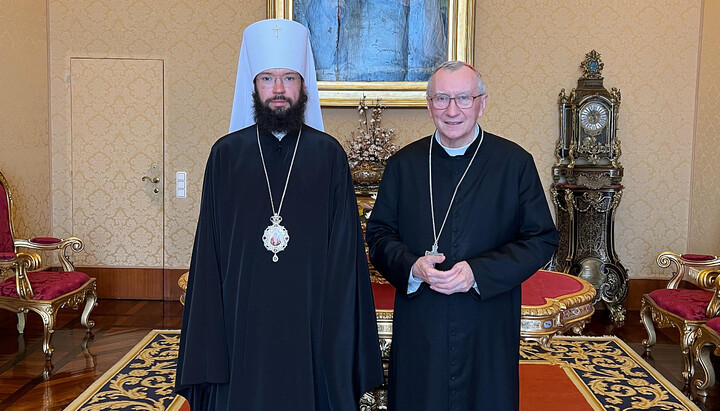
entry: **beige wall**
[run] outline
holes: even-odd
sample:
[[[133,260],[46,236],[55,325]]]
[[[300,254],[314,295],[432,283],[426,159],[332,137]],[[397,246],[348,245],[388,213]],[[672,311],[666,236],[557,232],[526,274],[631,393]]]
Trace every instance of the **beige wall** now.
[[[228,130],[239,46],[243,29],[252,22],[265,17],[265,1],[249,1],[244,4],[235,0],[211,0],[200,2],[192,0],[142,0],[130,2],[111,0],[49,0],[50,38],[51,107],[53,175],[53,227],[57,235],[69,235],[72,230],[72,205],[70,129],[70,57],[106,57],[162,59],[164,63],[165,139],[164,173],[166,177],[165,192],[165,264],[167,268],[188,266],[199,205],[203,170],[211,144]],[[173,197],[175,171],[186,171],[188,178],[188,198],[180,199]],[[142,255],[144,250],[137,249],[135,253]]]
[[[700,68],[698,84],[696,128],[692,181],[692,193],[688,249],[695,253],[720,254],[720,248],[720,90],[720,0],[708,0],[704,1],[700,61]]]
[[[617,212],[616,241],[619,257],[635,279],[662,275],[653,261],[661,250],[685,251],[688,239],[691,168],[701,14],[701,0],[638,2],[612,0],[602,3],[562,3],[538,0],[520,3],[495,0],[476,0],[475,64],[485,76],[490,95],[487,109],[481,123],[486,129],[514,140],[533,153],[545,187],[549,187],[558,129],[557,96],[561,88],[573,89],[580,74],[579,63],[592,48],[602,54],[606,87],[619,87],[623,95],[618,133],[622,142],[625,192]],[[188,171],[188,199],[175,199],[173,183],[166,184],[165,264],[169,267],[184,267],[188,264],[195,226],[203,168],[210,145],[227,131],[239,43],[244,26],[265,16],[265,0],[230,1],[210,0],[204,2],[144,0],[128,3],[109,0],[50,0],[50,115],[52,130],[53,233],[64,236],[71,232],[70,125],[69,61],[71,57],[108,57],[159,58],[165,61],[165,176],[172,178],[176,171]],[[424,109],[386,109],[384,125],[395,128],[401,145],[432,132],[433,127]],[[327,130],[343,141],[357,123],[354,108],[324,108]]]
[[[15,208],[15,235],[19,238],[50,235],[50,171],[48,131],[48,107],[46,5],[45,0],[0,0],[0,80],[0,169],[8,181],[13,193]]]
[[[693,129],[701,11],[701,1],[681,2],[665,0],[652,2],[631,2],[616,0],[601,3],[572,3],[543,1],[509,2],[498,0],[477,0],[476,5],[475,64],[485,77],[489,92],[488,106],[481,121],[483,127],[517,142],[533,154],[545,187],[550,186],[555,143],[559,132],[557,97],[562,87],[568,91],[576,85],[581,72],[579,65],[586,53],[593,49],[602,54],[606,87],[619,87],[622,93],[618,135],[622,143],[621,162],[625,168],[624,193],[616,215],[616,247],[621,261],[634,279],[666,276],[655,264],[655,257],[663,250],[686,251],[689,208]],[[433,128],[424,109],[388,109],[385,113],[384,125],[397,128],[400,141],[404,143],[431,132]],[[354,126],[355,114],[351,109],[324,109],[328,128],[338,136],[347,136]]]

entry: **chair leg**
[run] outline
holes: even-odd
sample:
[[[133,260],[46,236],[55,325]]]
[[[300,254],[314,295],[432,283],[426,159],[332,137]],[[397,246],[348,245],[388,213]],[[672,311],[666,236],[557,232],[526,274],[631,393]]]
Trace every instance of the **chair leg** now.
[[[698,362],[705,375],[705,380],[701,380],[700,378],[695,378],[693,382],[696,388],[696,394],[703,397],[707,397],[707,388],[714,385],[715,381],[715,375],[710,355],[712,344],[704,344],[696,351]]]
[[[91,328],[95,325],[94,321],[88,319],[91,312],[97,304],[97,297],[95,289],[91,287],[86,293],[86,302],[81,317],[81,324],[86,328],[86,332],[89,333],[91,332]]]
[[[18,319],[17,328],[19,333],[22,334],[24,333],[24,329],[26,324],[26,312],[24,311],[19,311],[17,314]]]
[[[43,351],[45,354],[46,361],[51,361],[54,349],[52,347],[51,341],[54,331],[55,315],[55,311],[51,308],[53,307],[49,307],[39,314],[42,316],[44,330],[43,337]]]
[[[642,341],[643,347],[644,345],[646,353],[650,353],[652,346],[654,346],[656,342],[656,334],[654,324],[653,324],[651,312],[652,312],[652,307],[643,301],[643,302],[640,314],[641,321],[645,327],[648,334],[648,338]]]
[[[44,381],[48,381],[50,379],[54,365],[51,361],[46,361],[46,363],[44,364],[42,376]]]
[[[94,335],[91,333],[86,333],[86,334],[81,344],[82,352],[85,357],[86,361],[86,366],[89,368],[96,368],[96,357],[90,351],[88,347],[89,343],[94,340]]]
[[[682,372],[686,387],[690,382],[690,381],[694,374],[694,356],[692,352],[692,346],[696,339],[695,331],[698,328],[686,327],[681,337],[681,346],[684,362],[684,368]]]

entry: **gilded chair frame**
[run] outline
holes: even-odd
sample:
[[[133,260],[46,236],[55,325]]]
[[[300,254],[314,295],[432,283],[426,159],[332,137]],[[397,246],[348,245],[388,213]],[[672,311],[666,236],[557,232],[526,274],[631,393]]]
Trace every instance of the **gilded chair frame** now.
[[[680,346],[684,362],[684,367],[682,373],[686,385],[689,385],[695,371],[695,362],[696,356],[693,351],[693,347],[699,335],[698,330],[709,319],[720,315],[720,291],[717,285],[720,272],[706,267],[720,267],[720,259],[716,258],[702,261],[689,260],[676,253],[664,252],[657,257],[657,264],[663,268],[675,266],[672,279],[667,284],[666,289],[677,289],[682,281],[687,281],[703,289],[714,293],[706,309],[705,319],[699,320],[687,320],[658,306],[652,298],[647,294],[642,297],[640,314],[641,320],[649,336],[642,343],[648,355],[657,341],[655,328],[676,328],[680,333]]]
[[[704,379],[699,375],[694,375],[693,384],[696,390],[697,395],[703,397],[707,397],[707,388],[715,384],[715,375],[710,355],[712,350],[716,356],[720,356],[720,336],[712,329],[706,325],[701,325],[696,332],[696,339],[692,347],[694,356],[703,371]],[[715,284],[716,296],[720,288],[720,272],[715,270],[714,274],[716,278]]]
[[[38,271],[43,265],[41,254],[51,252],[57,256],[63,271],[76,271],[69,257],[70,252],[81,252],[84,248],[83,242],[78,237],[70,237],[53,242],[36,242],[32,240],[16,240],[13,227],[13,204],[12,193],[4,176],[0,171],[0,184],[4,188],[8,211],[10,235],[13,239],[15,258],[0,259],[0,270],[3,274],[0,281],[14,275],[17,289],[18,297],[0,296],[0,309],[8,310],[16,313],[18,317],[17,329],[20,334],[24,333],[27,312],[34,311],[42,318],[44,331],[42,348],[47,361],[51,361],[53,350],[51,341],[54,330],[56,314],[62,308],[67,307],[77,310],[84,301],[85,305],[81,316],[81,323],[89,334],[95,323],[89,319],[90,313],[97,304],[96,280],[92,277],[78,288],[72,291],[49,300],[34,300],[35,295],[28,277],[28,272]]]

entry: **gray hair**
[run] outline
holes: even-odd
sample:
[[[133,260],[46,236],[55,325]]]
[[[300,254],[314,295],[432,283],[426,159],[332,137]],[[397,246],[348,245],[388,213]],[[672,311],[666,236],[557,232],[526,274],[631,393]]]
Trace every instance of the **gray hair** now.
[[[444,62],[437,66],[433,72],[428,82],[426,90],[426,96],[431,98],[430,92],[434,90],[434,76],[438,71],[443,70],[454,72],[464,67],[470,68],[475,74],[477,79],[477,88],[480,95],[486,95],[486,90],[483,79],[481,75],[475,68],[468,64],[464,62],[455,60]]]

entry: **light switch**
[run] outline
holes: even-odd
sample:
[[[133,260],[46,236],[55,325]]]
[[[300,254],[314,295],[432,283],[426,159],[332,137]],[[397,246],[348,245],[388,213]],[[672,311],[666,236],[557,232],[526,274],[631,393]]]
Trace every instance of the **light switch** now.
[[[176,198],[186,198],[186,172],[176,172]]]

